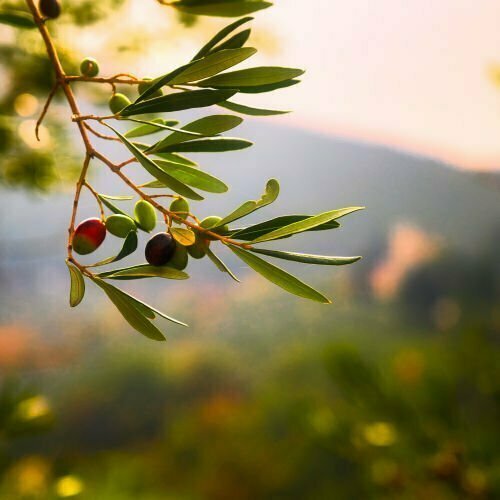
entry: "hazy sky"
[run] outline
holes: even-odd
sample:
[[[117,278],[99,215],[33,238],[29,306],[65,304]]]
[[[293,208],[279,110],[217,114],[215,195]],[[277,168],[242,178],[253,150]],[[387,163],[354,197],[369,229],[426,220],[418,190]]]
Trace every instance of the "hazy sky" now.
[[[496,88],[488,76],[488,69],[492,63],[500,62],[500,0],[276,0],[274,7],[256,14],[252,43],[259,47],[270,33],[275,47],[251,59],[253,64],[280,64],[307,68],[302,85],[265,95],[238,97],[239,102],[294,110],[294,114],[276,119],[281,122],[334,134],[387,144],[443,159],[460,166],[472,168],[500,168],[500,88]],[[139,23],[142,29],[150,29],[153,43],[157,43],[153,55],[142,62],[139,70],[153,72],[184,61],[210,33],[227,24],[228,20],[205,18],[200,26],[207,29],[204,33],[176,28],[170,10],[152,1],[134,0],[125,13],[127,24]],[[100,34],[90,33],[85,42],[88,47],[107,34],[104,29]],[[120,30],[123,21],[115,21],[115,27]]]

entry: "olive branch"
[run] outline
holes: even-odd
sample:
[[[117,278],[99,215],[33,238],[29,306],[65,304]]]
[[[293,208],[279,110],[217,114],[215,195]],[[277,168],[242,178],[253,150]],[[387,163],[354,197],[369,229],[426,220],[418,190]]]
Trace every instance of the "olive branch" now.
[[[237,20],[220,31],[186,64],[152,80],[125,73],[100,78],[98,62],[88,57],[81,64],[81,75],[66,75],[46,22],[59,16],[60,6],[57,0],[42,0],[37,6],[34,0],[25,0],[32,19],[27,19],[24,13],[10,13],[8,24],[27,28],[37,26],[55,74],[55,82],[37,122],[36,135],[57,92],[62,91],[72,114],[72,120],[78,128],[85,150],[85,156],[76,186],[68,232],[67,261],[71,279],[70,306],[78,306],[85,296],[85,277],[101,288],[132,327],[151,339],[164,340],[164,334],[151,322],[158,316],[185,325],[113,286],[108,281],[160,277],[170,279],[187,279],[185,270],[189,258],[208,257],[219,269],[238,281],[235,275],[211,248],[211,243],[219,243],[228,248],[247,265],[262,276],[290,293],[322,303],[331,303],[323,294],[258,255],[309,264],[344,265],[356,262],[361,257],[335,257],[281,251],[262,248],[258,244],[282,239],[308,231],[329,230],[339,227],[338,219],[364,207],[349,207],[311,215],[286,215],[242,228],[231,228],[230,224],[274,202],[279,195],[279,183],[274,179],[269,180],[262,198],[245,202],[224,217],[213,216],[200,221],[191,211],[188,200],[204,200],[197,190],[212,193],[224,193],[229,188],[221,181],[203,170],[184,153],[237,151],[253,145],[250,141],[221,135],[244,121],[238,115],[262,116],[279,115],[287,112],[249,107],[229,100],[239,93],[253,94],[277,90],[297,84],[303,70],[280,67],[258,67],[226,72],[231,68],[253,56],[258,50],[245,46],[251,30],[234,31],[253,19],[248,17]],[[212,15],[226,17],[239,17],[272,5],[258,0],[225,2],[190,0],[158,2],[192,15]],[[93,159],[103,163],[138,197],[133,218],[114,203],[132,197],[110,196],[97,192],[87,178]],[[110,102],[111,116],[82,115],[72,85],[79,82],[110,85],[112,92]],[[151,232],[156,226],[156,211],[161,214],[166,228],[148,241],[145,252],[148,263],[100,272],[95,269],[112,264],[134,253],[138,247],[137,230]],[[116,256],[91,264],[83,264],[74,255],[91,253],[101,244],[108,232],[125,240],[122,248]],[[160,118],[158,114],[214,106],[237,113],[208,115],[181,127],[176,120]],[[119,164],[94,147],[91,137],[122,143],[131,154],[130,158]],[[76,223],[80,198],[85,188],[95,197],[100,217]],[[154,180],[140,186],[123,172],[130,164],[139,164]],[[140,94],[134,102],[116,91],[119,85],[136,86]],[[166,132],[166,136],[152,144],[136,142],[136,138]],[[117,130],[115,123],[133,123],[133,128],[124,133]],[[168,208],[161,202],[164,198],[172,202]],[[161,194],[150,194],[149,190],[162,190]],[[94,125],[107,129],[106,133],[96,129]],[[146,119],[136,118],[146,114]]]

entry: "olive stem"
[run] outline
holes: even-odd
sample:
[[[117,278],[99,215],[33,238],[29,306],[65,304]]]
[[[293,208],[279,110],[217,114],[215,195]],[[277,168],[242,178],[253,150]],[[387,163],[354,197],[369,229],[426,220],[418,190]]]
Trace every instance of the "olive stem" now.
[[[36,139],[40,142],[39,134],[39,130],[42,123],[47,113],[51,103],[59,87],[59,82],[56,82],[53,86],[45,102],[44,106],[40,115],[36,123],[35,132]]]

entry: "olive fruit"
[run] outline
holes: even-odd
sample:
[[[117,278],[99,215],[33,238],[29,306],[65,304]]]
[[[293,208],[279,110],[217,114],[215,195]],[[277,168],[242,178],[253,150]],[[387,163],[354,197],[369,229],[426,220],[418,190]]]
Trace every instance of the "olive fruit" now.
[[[142,94],[151,87],[151,83],[147,83],[153,80],[150,78],[143,78],[143,80],[147,80],[147,82],[143,82],[138,85],[138,90],[139,94]],[[161,97],[163,94],[163,90],[159,89],[149,96],[149,98]]]
[[[140,228],[147,232],[151,232],[155,228],[157,220],[156,219],[156,212],[154,207],[148,202],[144,200],[141,200],[136,203],[134,210],[135,217]]]
[[[189,255],[195,259],[200,259],[204,257],[209,246],[210,242],[199,234],[197,234],[195,243],[187,248]]]
[[[83,59],[80,65],[80,71],[83,76],[92,77],[96,77],[99,73],[99,65],[97,61],[93,58],[88,57],[84,59]]]
[[[80,223],[76,228],[73,236],[72,243],[73,250],[77,253],[83,255],[91,253],[97,249],[103,242],[106,236],[106,226],[99,218],[89,218]]]
[[[117,114],[126,107],[131,104],[131,102],[127,96],[123,94],[119,93],[113,94],[109,101],[109,107],[111,111],[115,114]]]
[[[170,211],[178,214],[182,219],[186,219],[190,209],[188,201],[183,198],[178,198],[173,201],[172,202],[169,209]]]
[[[175,252],[168,265],[178,270],[183,270],[187,267],[188,261],[188,257],[189,259],[187,248],[179,244],[175,246],[176,248]]]
[[[106,219],[106,228],[111,234],[120,238],[126,238],[131,230],[136,230],[136,225],[133,219],[125,215],[113,214]]]
[[[148,263],[154,266],[161,266],[166,264],[173,258],[177,246],[175,240],[169,233],[161,232],[152,237],[147,243],[145,249],[145,257]]]
[[[43,17],[50,19],[54,19],[58,18],[61,12],[61,6],[59,0],[40,0],[39,5],[39,10]]]
[[[216,227],[222,220],[222,218],[217,216],[209,216],[202,220],[200,224],[201,228],[207,229],[215,233],[223,235],[229,233],[229,226],[226,224],[220,227]],[[215,239],[214,237],[206,236],[207,238],[212,240]],[[214,227],[216,229],[210,229]]]

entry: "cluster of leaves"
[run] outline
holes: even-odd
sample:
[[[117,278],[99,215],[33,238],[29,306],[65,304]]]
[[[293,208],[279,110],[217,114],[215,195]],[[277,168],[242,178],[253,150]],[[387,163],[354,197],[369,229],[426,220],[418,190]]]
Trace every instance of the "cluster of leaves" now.
[[[205,108],[215,105],[238,114],[254,116],[282,115],[285,111],[263,109],[246,106],[232,100],[238,94],[259,94],[292,86],[298,83],[303,70],[294,68],[271,66],[259,66],[238,70],[231,69],[256,54],[256,48],[245,47],[251,29],[238,29],[253,19],[245,16],[221,30],[195,54],[191,61],[149,82],[135,101],[120,107],[118,112],[111,106],[114,116],[98,118],[99,123],[109,128],[132,155],[130,162],[137,162],[153,179],[139,188],[129,182],[142,199],[158,209],[165,220],[165,232],[175,240],[176,247],[198,247],[196,259],[207,256],[219,269],[238,281],[234,274],[210,247],[211,243],[218,242],[226,246],[248,266],[268,280],[292,294],[322,303],[331,302],[323,294],[259,255],[307,264],[342,265],[354,263],[361,257],[336,257],[271,250],[256,245],[289,237],[309,231],[327,230],[339,227],[337,220],[363,207],[352,207],[337,209],[314,215],[285,215],[247,227],[231,227],[233,223],[274,202],[279,194],[278,180],[268,180],[264,194],[257,200],[246,201],[225,216],[214,216],[209,224],[200,224],[195,215],[185,211],[168,210],[152,200],[158,196],[145,193],[151,189],[176,199],[188,207],[187,199],[199,201],[205,198],[199,191],[210,193],[224,193],[229,189],[223,181],[202,170],[196,162],[182,155],[186,153],[220,153],[245,149],[253,145],[249,140],[221,135],[241,124],[243,118],[230,114],[208,115],[181,126],[177,120],[161,118],[158,114]],[[71,254],[71,237],[68,263],[71,279],[71,305],[76,306],[83,300],[86,277],[102,289],[131,326],[151,339],[164,340],[164,336],[152,322],[158,315],[179,324],[183,323],[160,312],[110,284],[109,280],[132,280],[156,277],[171,279],[187,279],[184,266],[140,264],[95,274],[91,269],[114,263],[134,253],[138,247],[137,229],[149,231],[136,217],[131,230],[125,236],[123,247],[117,255],[90,265],[79,264]],[[253,1],[214,1],[182,0],[169,5],[187,14],[235,17],[268,7],[269,2]],[[103,205],[113,213],[133,219],[112,202],[126,198],[95,193],[105,219]],[[0,21],[24,27],[28,22],[24,13],[11,13],[9,17],[0,17]],[[133,128],[123,133],[108,123],[110,119],[133,123]],[[167,135],[152,143],[138,142],[137,139],[167,131]],[[118,95],[113,92],[114,104]]]

